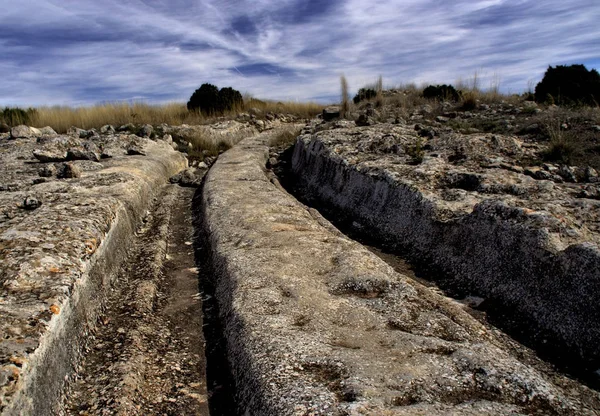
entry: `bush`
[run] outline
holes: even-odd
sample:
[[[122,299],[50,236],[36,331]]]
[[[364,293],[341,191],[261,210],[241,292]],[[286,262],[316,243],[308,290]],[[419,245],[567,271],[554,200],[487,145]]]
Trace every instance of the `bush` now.
[[[193,93],[188,102],[187,107],[189,111],[199,111],[207,115],[223,114],[224,112],[233,110],[237,107],[241,107],[244,101],[240,92],[230,87],[225,87],[220,90],[214,85],[205,83]]]
[[[589,70],[583,65],[577,65],[563,66],[559,65],[554,68],[550,66],[547,70],[541,82],[536,85],[535,92],[535,100],[538,102],[550,102],[565,105],[597,105],[600,100],[600,75],[595,69]]]
[[[230,87],[225,87],[220,90],[218,94],[218,98],[217,111],[221,113],[232,110],[241,108],[243,105],[243,100],[242,96],[240,92]]]
[[[4,110],[0,111],[0,122],[5,123],[10,126],[24,125],[28,125],[32,124],[32,119],[36,114],[36,110],[31,108],[24,110],[20,108],[12,108],[6,107]]]
[[[437,86],[430,85],[423,90],[423,97],[431,99],[438,99],[452,101],[458,101],[460,98],[460,93],[451,85],[442,84],[444,85],[435,85]]]
[[[360,88],[358,92],[353,99],[353,103],[357,104],[362,101],[367,100],[373,99],[377,96],[377,92],[375,89],[369,88]]]
[[[216,112],[219,91],[217,87],[211,84],[206,83],[201,85],[201,87],[194,92],[190,98],[187,104],[188,110],[193,111],[200,111],[207,114],[212,114]]]
[[[477,108],[477,99],[475,93],[471,92],[465,94],[462,98],[462,100],[461,109],[465,111],[469,111],[473,110]]]

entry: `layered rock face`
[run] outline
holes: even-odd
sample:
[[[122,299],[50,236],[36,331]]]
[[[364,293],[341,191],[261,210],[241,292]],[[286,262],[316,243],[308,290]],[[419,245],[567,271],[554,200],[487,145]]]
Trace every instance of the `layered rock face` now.
[[[59,135],[21,128],[14,131],[11,138],[5,135],[0,140],[0,332],[0,414],[5,415],[46,415],[55,412],[65,377],[71,373],[90,329],[94,324],[111,279],[124,257],[137,225],[157,191],[167,182],[168,178],[188,166],[186,158],[167,143],[106,130],[107,134]]]
[[[345,237],[316,211],[303,205],[279,186],[277,181],[267,169],[269,134],[264,134],[247,140],[222,155],[208,173],[202,194],[201,217],[214,272],[213,281],[226,341],[228,358],[236,385],[236,401],[239,413],[267,415],[353,415],[366,414],[389,415],[434,415],[591,414],[600,410],[598,398],[594,392],[552,372],[521,347],[506,343],[468,314],[455,302],[395,271],[363,246]],[[348,169],[341,158],[334,158],[323,144],[307,135],[298,139],[295,168],[325,189],[356,182],[363,173],[348,170],[341,172],[330,170],[338,165]],[[360,182],[363,192],[352,197],[355,202],[391,196],[390,182]],[[415,195],[400,207],[405,213],[412,209],[433,210],[419,205],[425,198]],[[397,212],[389,215],[380,210],[379,216],[384,219],[402,215]]]
[[[383,123],[368,127],[357,127],[353,122],[339,121],[307,127],[296,143],[292,164],[303,194],[352,219],[370,235],[403,251],[414,261],[431,266],[460,293],[481,296],[510,312],[543,343],[561,348],[584,362],[598,362],[600,337],[600,276],[598,175],[594,169],[546,164],[528,167],[528,161],[538,160],[545,145],[521,140],[517,137],[494,134],[429,134],[426,128],[408,124]]]

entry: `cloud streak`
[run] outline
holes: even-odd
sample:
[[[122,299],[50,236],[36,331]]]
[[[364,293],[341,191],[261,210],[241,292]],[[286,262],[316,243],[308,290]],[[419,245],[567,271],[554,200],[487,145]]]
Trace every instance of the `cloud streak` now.
[[[530,81],[538,82],[548,65],[583,63],[593,66],[600,62],[600,3],[588,0],[559,1],[495,0],[442,2],[438,0],[383,0],[373,3],[362,0],[171,0],[22,0],[18,2],[0,0],[4,16],[0,37],[1,61],[0,105],[81,105],[104,101],[142,99],[150,102],[185,101],[202,82],[232,87],[264,98],[300,100],[315,99],[334,101],[339,93],[338,76],[344,72],[353,91],[382,74],[385,84],[416,83],[450,83],[478,72],[483,88],[499,77],[504,92],[523,92]]]

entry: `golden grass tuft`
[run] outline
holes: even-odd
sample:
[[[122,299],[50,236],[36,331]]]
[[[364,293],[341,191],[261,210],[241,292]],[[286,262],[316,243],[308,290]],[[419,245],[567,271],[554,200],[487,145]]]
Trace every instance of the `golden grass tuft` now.
[[[345,119],[346,115],[348,115],[350,108],[348,92],[348,84],[346,79],[344,75],[343,74],[340,78],[341,88],[341,98],[340,117]]]

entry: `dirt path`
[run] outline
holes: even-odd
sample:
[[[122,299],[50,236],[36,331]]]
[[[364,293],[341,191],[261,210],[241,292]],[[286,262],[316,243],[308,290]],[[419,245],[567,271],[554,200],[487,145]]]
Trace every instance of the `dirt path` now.
[[[208,415],[201,297],[198,290],[198,271],[194,263],[193,234],[190,204],[195,190],[169,184],[158,199],[154,209],[145,219],[123,269],[115,283],[104,313],[97,325],[86,356],[71,381],[65,396],[63,415]]]

